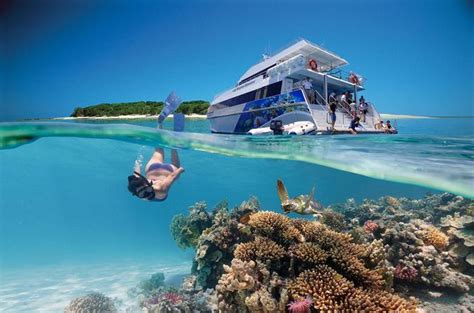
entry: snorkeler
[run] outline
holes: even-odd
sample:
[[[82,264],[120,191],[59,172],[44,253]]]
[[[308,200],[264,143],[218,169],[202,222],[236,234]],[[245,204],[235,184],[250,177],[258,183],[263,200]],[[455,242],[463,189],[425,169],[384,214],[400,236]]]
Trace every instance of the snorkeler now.
[[[161,148],[155,148],[155,151],[145,168],[145,175],[141,175],[141,161],[136,160],[133,175],[128,176],[128,190],[134,195],[144,200],[155,201],[163,201],[167,198],[169,190],[174,182],[179,178],[180,174],[184,172],[184,168],[181,166],[177,150],[171,149],[171,164],[164,163],[164,150]],[[163,122],[170,113],[174,113],[181,103],[181,99],[172,91],[165,101],[165,105],[161,111],[158,120],[158,128],[163,129]],[[183,131],[185,119],[183,113],[176,113],[174,116],[174,131]]]
[[[171,149],[171,164],[164,163],[164,150],[160,148],[156,148],[154,153],[145,168],[145,175],[141,175],[141,161],[135,160],[134,173],[128,177],[128,190],[135,196],[139,197],[140,199],[154,201],[162,201],[166,200],[170,188],[175,181],[179,178],[180,174],[184,172],[184,168],[180,166],[180,162],[178,154],[175,149]]]

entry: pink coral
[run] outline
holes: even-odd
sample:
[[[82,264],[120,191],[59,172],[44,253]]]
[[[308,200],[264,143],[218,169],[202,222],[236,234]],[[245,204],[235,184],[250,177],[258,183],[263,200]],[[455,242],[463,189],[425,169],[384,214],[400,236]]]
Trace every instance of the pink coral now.
[[[313,300],[312,302],[311,298],[307,297],[306,299],[297,301],[293,301],[288,304],[288,309],[290,313],[307,313],[311,312],[311,305],[313,304]]]
[[[378,224],[373,221],[369,220],[364,223],[364,229],[366,233],[371,233],[375,232],[378,228],[379,227]]]
[[[163,298],[173,304],[177,304],[183,300],[183,297],[180,295],[176,293],[172,292],[168,292],[163,295]]]
[[[398,264],[395,269],[394,272],[394,277],[401,280],[410,281],[414,280],[418,275],[418,270],[410,266],[407,266],[403,264]]]

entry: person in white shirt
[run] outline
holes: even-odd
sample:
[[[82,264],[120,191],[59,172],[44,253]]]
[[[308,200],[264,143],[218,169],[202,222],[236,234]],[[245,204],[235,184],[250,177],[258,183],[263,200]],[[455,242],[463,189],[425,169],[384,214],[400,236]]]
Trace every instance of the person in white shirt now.
[[[309,101],[312,105],[314,102],[314,93],[313,86],[309,78],[307,77],[302,81],[302,85],[305,91]]]

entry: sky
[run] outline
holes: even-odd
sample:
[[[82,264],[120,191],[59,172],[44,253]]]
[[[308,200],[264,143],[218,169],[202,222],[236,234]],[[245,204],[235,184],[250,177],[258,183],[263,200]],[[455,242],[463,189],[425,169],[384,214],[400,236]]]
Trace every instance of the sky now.
[[[305,38],[333,51],[350,62],[345,71],[352,70],[366,77],[364,97],[374,103],[380,112],[422,115],[474,115],[474,81],[473,77],[474,35],[474,3],[469,0],[390,0],[274,1],[181,1],[62,0],[0,1],[0,120],[69,116],[74,108],[103,103],[149,100],[162,101],[173,89],[185,100],[212,100],[217,93],[235,85],[242,74],[252,65],[260,61],[263,53],[272,54],[301,38]]]

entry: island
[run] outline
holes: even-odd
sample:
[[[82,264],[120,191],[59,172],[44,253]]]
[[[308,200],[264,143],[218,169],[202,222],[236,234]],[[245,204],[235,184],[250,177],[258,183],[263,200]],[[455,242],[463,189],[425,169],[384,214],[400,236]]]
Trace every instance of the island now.
[[[137,102],[111,103],[106,103],[84,107],[76,107],[70,116],[74,118],[101,117],[111,117],[134,116],[154,116],[158,115],[163,107],[164,102],[152,101],[139,101]],[[205,115],[209,106],[209,102],[202,100],[195,100],[191,101],[184,101],[176,111],[178,113],[182,113],[186,115]]]

